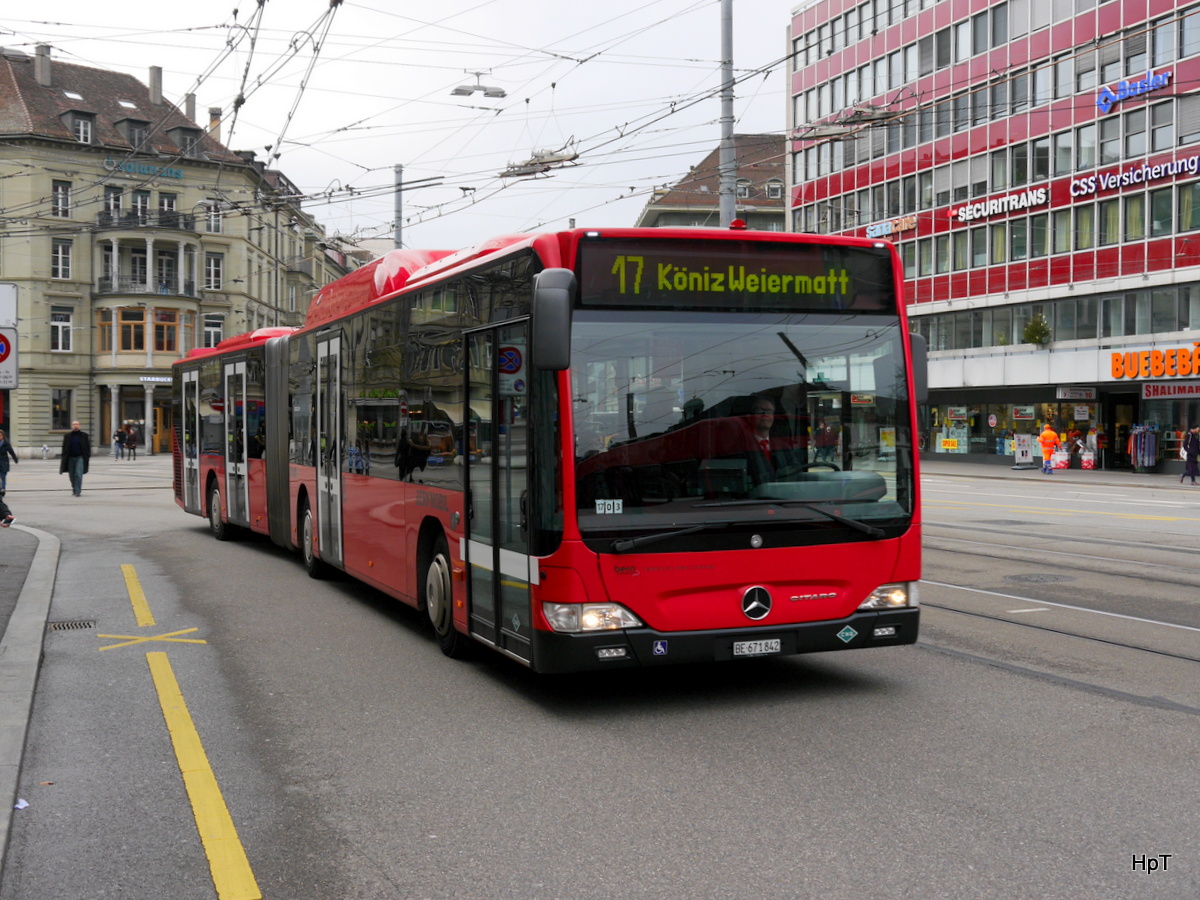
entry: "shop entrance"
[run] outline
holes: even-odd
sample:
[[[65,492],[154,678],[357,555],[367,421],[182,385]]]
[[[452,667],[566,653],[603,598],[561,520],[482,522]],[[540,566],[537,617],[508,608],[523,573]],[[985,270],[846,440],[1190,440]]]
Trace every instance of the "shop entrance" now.
[[[1105,468],[1129,469],[1133,468],[1129,450],[1130,431],[1136,416],[1139,397],[1137,393],[1123,393],[1121,394],[1110,394],[1105,397],[1105,431],[1108,446],[1103,456]]]

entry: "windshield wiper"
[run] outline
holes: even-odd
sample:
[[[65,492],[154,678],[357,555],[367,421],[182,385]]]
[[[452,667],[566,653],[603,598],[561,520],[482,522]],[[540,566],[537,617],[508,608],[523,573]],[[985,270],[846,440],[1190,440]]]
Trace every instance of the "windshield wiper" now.
[[[887,535],[883,530],[861,521],[843,516],[819,505],[819,501],[807,500],[748,499],[696,504],[694,508],[753,506],[778,506],[782,507],[801,506],[819,513],[838,523],[855,529],[874,538],[882,538]]]
[[[672,538],[697,532],[728,523],[720,522],[707,522],[685,528],[650,534],[634,538],[611,541],[610,552],[617,553],[623,553],[644,546]]]

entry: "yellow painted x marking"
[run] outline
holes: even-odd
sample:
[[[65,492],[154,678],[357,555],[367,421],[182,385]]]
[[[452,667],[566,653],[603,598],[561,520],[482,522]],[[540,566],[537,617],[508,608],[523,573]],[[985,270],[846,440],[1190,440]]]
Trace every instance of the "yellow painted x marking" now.
[[[100,651],[128,646],[153,641],[201,644],[206,644],[206,640],[198,639],[183,639],[176,636],[194,632],[199,628],[191,628],[154,636],[137,636],[100,634],[96,636],[104,638],[120,639],[124,642],[99,648]]]

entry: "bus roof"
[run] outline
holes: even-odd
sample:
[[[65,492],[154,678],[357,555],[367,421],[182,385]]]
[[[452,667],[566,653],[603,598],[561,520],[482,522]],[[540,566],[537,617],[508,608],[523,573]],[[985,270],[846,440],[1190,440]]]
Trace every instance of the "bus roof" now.
[[[367,307],[409,285],[436,277],[457,267],[493,253],[531,243],[541,235],[515,234],[494,238],[461,250],[393,250],[322,288],[314,297],[308,311],[304,328],[321,325]]]
[[[236,350],[240,348],[259,345],[273,338],[292,334],[296,329],[289,326],[274,326],[257,329],[251,332],[232,336],[221,341],[214,347],[198,347],[189,351],[185,359],[192,359]]]

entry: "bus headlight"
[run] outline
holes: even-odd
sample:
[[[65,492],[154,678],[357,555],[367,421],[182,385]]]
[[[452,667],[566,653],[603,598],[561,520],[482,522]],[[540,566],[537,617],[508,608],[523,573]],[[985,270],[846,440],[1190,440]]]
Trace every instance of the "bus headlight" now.
[[[620,605],[611,603],[568,604],[544,602],[542,606],[544,614],[552,629],[558,632],[573,633],[617,630],[625,628],[638,627],[644,625],[636,616]]]
[[[883,585],[873,591],[859,607],[858,610],[881,610],[914,607],[918,606],[917,587],[916,583],[894,583]]]

